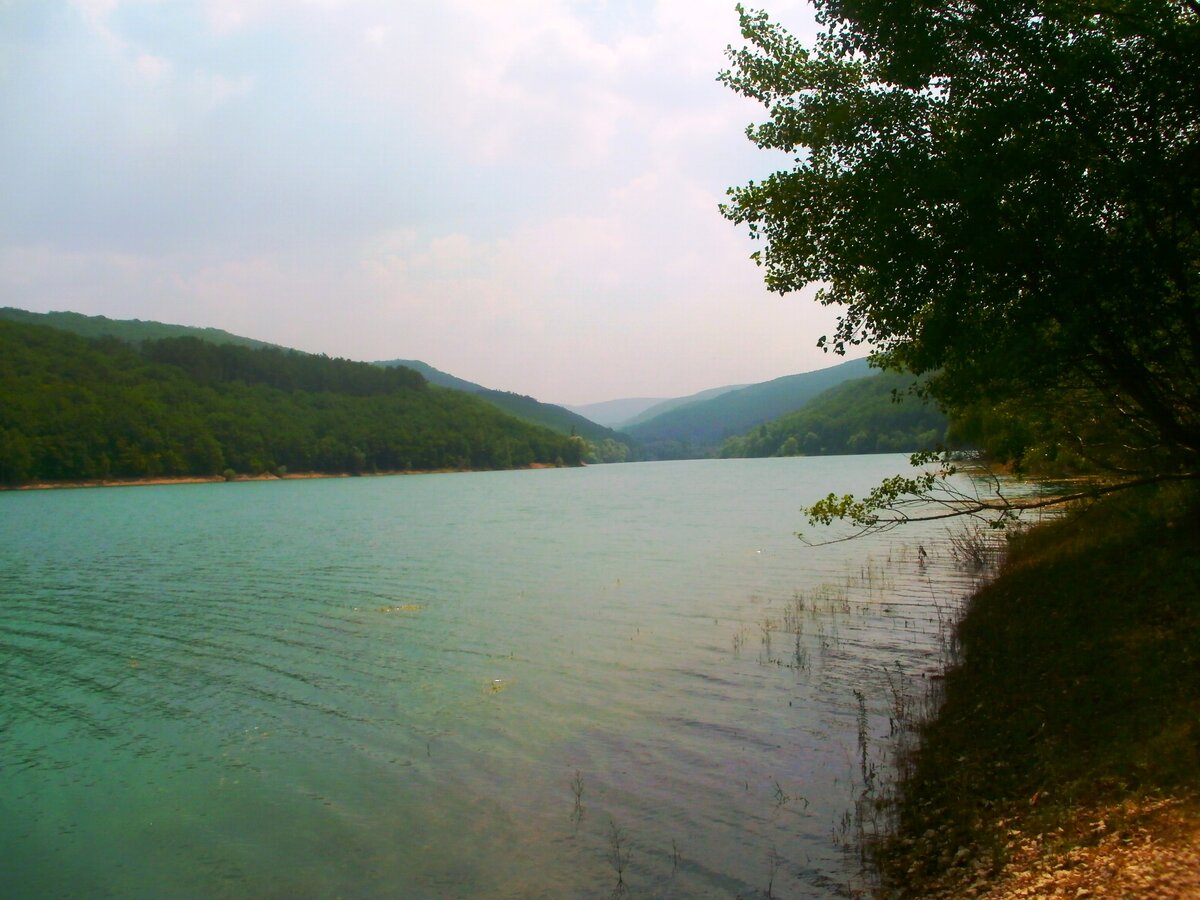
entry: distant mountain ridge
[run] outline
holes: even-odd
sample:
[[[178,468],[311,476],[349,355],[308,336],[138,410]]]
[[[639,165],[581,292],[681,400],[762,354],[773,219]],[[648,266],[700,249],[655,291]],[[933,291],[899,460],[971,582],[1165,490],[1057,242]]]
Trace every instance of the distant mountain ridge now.
[[[932,401],[924,401],[910,391],[915,379],[912,375],[889,371],[879,371],[864,377],[847,380],[820,393],[797,411],[757,426],[745,434],[726,439],[720,450],[721,457],[804,456],[918,451],[935,449],[946,441],[947,417]]]
[[[521,420],[547,427],[563,435],[579,435],[592,445],[591,462],[610,462],[631,459],[666,459],[716,455],[723,440],[748,433],[751,429],[796,411],[826,389],[871,372],[866,359],[853,360],[816,371],[786,376],[758,384],[722,386],[679,398],[631,398],[570,408],[541,402],[534,398],[489,388],[442,371],[420,360],[396,359],[373,363],[381,367],[407,367],[421,374],[430,385],[468,393]],[[0,318],[53,327],[87,338],[110,337],[135,345],[165,338],[192,337],[212,344],[227,344],[250,348],[287,349],[220,330],[137,320],[116,320],[70,312],[34,313],[9,307],[0,309]],[[619,415],[628,417],[619,431],[579,412],[583,409],[611,422]]]
[[[746,386],[741,384],[707,389],[691,395],[672,398],[625,398],[580,405],[566,405],[567,408],[595,422],[620,430],[684,405],[709,399]]]
[[[542,425],[563,434],[578,434],[593,446],[593,461],[602,462],[623,461],[631,456],[629,436],[597,423],[565,407],[541,402],[532,397],[485,387],[442,371],[420,360],[396,359],[374,363],[384,367],[403,366],[420,372],[431,384],[472,394],[486,400],[509,414],[528,422]]]
[[[563,404],[566,408],[599,424],[614,428],[622,427],[644,411],[666,401],[670,398],[621,398],[586,404]]]
[[[757,426],[795,411],[824,391],[845,381],[867,375],[871,370],[866,358],[844,362],[824,369],[788,376],[720,393],[709,399],[678,405],[650,418],[626,426],[626,432],[639,444],[639,452],[643,458],[673,459],[712,455],[724,439],[742,434]]]
[[[741,384],[739,385],[730,385],[707,389],[688,396],[667,399],[643,411],[622,425],[624,427],[630,427],[650,420],[679,408],[713,399],[727,393],[750,386]]]

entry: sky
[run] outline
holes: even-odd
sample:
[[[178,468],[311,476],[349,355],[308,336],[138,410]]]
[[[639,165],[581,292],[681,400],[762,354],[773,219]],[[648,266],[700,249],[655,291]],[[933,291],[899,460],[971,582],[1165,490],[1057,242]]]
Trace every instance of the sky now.
[[[834,327],[836,313],[811,301],[812,289],[784,297],[766,291],[749,236],[718,213],[727,189],[789,166],[788,157],[757,150],[743,133],[764,111],[716,82],[726,46],[742,44],[733,0],[392,0],[0,0],[0,305],[215,327],[294,348],[361,360],[414,358],[468,380],[558,403],[582,404],[624,397],[673,397],[721,385],[756,382],[836,364],[814,344]],[[770,15],[802,37],[816,33],[804,0],[769,0]]]

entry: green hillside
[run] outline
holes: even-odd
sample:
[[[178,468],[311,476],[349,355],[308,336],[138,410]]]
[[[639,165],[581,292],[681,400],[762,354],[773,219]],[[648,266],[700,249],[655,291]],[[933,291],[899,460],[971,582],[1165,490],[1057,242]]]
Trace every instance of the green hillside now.
[[[229,344],[253,348],[262,348],[279,346],[249,338],[243,337],[215,328],[202,328],[139,320],[113,320],[103,316],[91,316],[73,312],[36,313],[10,307],[0,308],[0,318],[31,324],[49,326],[88,338],[114,337],[120,340],[132,343],[168,338],[193,337],[217,344]]]
[[[481,385],[463,379],[440,370],[420,360],[394,359],[395,360],[378,361],[373,364],[383,367],[395,367],[400,366],[417,371],[431,384],[472,393],[484,392],[488,389]]]
[[[745,435],[727,439],[719,452],[723,458],[811,455],[913,451],[934,448],[945,440],[947,418],[935,407],[906,392],[913,382],[911,375],[882,372],[842,383],[821,393],[798,411],[757,427]]]
[[[549,428],[563,435],[577,435],[585,439],[591,447],[587,462],[619,462],[629,460],[631,453],[629,436],[597,424],[563,407],[538,401],[534,398],[509,392],[485,390],[474,395],[491,403],[500,409],[522,420]]]
[[[533,464],[580,463],[584,442],[523,422],[468,394],[428,386],[419,373],[276,349],[214,344],[194,337],[161,339],[133,345],[114,338],[88,339],[54,328],[0,319],[0,481],[8,483],[97,479],[277,472],[352,472],[519,467]]]
[[[690,395],[682,397],[662,399],[649,405],[630,417],[619,426],[625,429],[630,428],[638,424],[649,421],[670,411],[710,399],[748,386],[744,384],[717,387],[709,389]]]
[[[529,423],[543,426],[567,436],[579,435],[589,442],[588,462],[614,462],[629,459],[631,439],[625,435],[599,425],[562,407],[542,403],[532,398],[489,389],[441,371],[421,361],[397,359],[375,363],[379,367],[389,368],[402,367],[418,371],[432,384],[476,394],[498,408]],[[73,312],[36,313],[8,307],[0,309],[0,319],[52,327],[87,338],[112,338],[138,345],[156,340],[188,337],[219,345],[229,345],[260,349],[264,348],[285,349],[272,344],[240,336],[216,328],[201,328],[138,320],[115,320],[102,316],[91,316]]]
[[[669,459],[699,457],[713,454],[725,438],[745,433],[758,425],[795,411],[822,392],[842,382],[868,374],[870,370],[867,360],[859,359],[816,371],[789,376],[727,392],[708,400],[688,404],[627,428],[627,433],[639,443],[639,453],[645,458]]]
[[[579,435],[589,442],[590,449],[587,462],[621,462],[630,458],[630,437],[594,422],[564,407],[539,401],[531,397],[487,388],[446,373],[418,360],[404,360],[398,359],[375,363],[384,367],[405,366],[421,373],[430,383],[474,394],[510,414],[531,423],[543,426],[565,435]]]

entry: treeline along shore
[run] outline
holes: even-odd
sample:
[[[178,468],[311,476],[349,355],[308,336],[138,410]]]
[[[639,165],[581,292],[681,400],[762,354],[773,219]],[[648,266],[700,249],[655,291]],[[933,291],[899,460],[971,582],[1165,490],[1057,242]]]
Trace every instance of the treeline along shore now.
[[[418,372],[271,348],[250,348],[183,337],[129,344],[112,338],[86,339],[54,328],[0,320],[0,482],[6,485],[308,473],[329,474],[510,468],[580,464],[587,446],[581,439],[523,422],[468,394],[428,385]]]
[[[381,477],[440,474],[461,474],[480,470],[465,468],[347,472],[300,472],[264,473],[245,475],[239,475],[231,471],[220,475],[202,476],[170,476],[91,479],[64,481],[25,482],[13,485],[0,485],[0,490],[48,490],[97,487],[120,487],[260,481],[280,481],[330,479],[357,477]],[[521,468],[532,469],[560,468],[559,464],[534,463]]]

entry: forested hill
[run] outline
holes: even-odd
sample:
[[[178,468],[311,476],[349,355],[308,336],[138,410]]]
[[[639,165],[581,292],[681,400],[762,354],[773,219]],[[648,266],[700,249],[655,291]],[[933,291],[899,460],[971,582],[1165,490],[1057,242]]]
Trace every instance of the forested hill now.
[[[797,410],[823,391],[839,383],[869,374],[870,368],[866,359],[858,359],[816,371],[789,376],[727,392],[705,401],[688,404],[627,428],[627,432],[641,444],[640,451],[644,457],[666,459],[706,456],[714,453],[724,439],[741,434],[756,426]]]
[[[673,410],[697,403],[704,402],[724,394],[750,386],[745,384],[736,384],[707,389],[694,394],[681,397],[663,399],[650,404],[630,417],[627,421],[623,422],[620,427],[627,429],[665,414]]]
[[[534,464],[579,464],[585,442],[522,422],[469,394],[428,386],[419,373],[287,351],[213,344],[193,338],[173,338],[132,345],[113,338],[88,339],[54,328],[0,319],[0,481],[7,483],[99,479],[276,472],[352,472],[519,467]]]
[[[588,442],[587,462],[618,462],[630,458],[632,439],[559,406],[543,403],[533,398],[487,388],[442,372],[418,360],[397,359],[375,363],[376,367],[413,369],[421,373],[429,383],[476,394],[504,412],[535,425],[544,426],[565,436],[578,435]],[[168,338],[196,338],[206,343],[285,351],[285,347],[233,334],[216,328],[204,328],[138,320],[117,320],[71,312],[37,313],[10,307],[0,308],[0,319],[54,327],[87,338],[110,337],[140,346]],[[301,357],[318,358],[307,354],[297,354]]]
[[[206,328],[168,324],[154,321],[132,320],[115,320],[102,316],[94,316],[65,311],[44,313],[37,313],[10,307],[0,308],[0,318],[32,324],[49,326],[88,338],[112,337],[131,343],[178,337],[193,337],[217,344],[230,344],[253,348],[279,347],[273,344],[237,335],[215,328]]]
[[[620,462],[630,459],[632,439],[627,435],[606,427],[562,406],[542,402],[528,396],[488,388],[446,373],[418,360],[397,359],[377,362],[378,366],[390,367],[403,366],[420,372],[430,383],[468,392],[484,399],[506,412],[531,423],[544,426],[565,435],[579,435],[589,442],[588,462]]]
[[[438,369],[420,360],[400,359],[377,361],[375,365],[383,367],[402,367],[416,370],[431,384],[447,387],[472,393],[484,392],[489,389],[481,385],[455,376]]]
[[[943,443],[946,437],[947,419],[935,405],[925,403],[907,392],[913,381],[912,375],[882,372],[874,375],[845,382],[821,393],[798,411],[757,427],[745,435],[727,439],[720,449],[721,457],[757,457],[914,451],[934,448]]]

